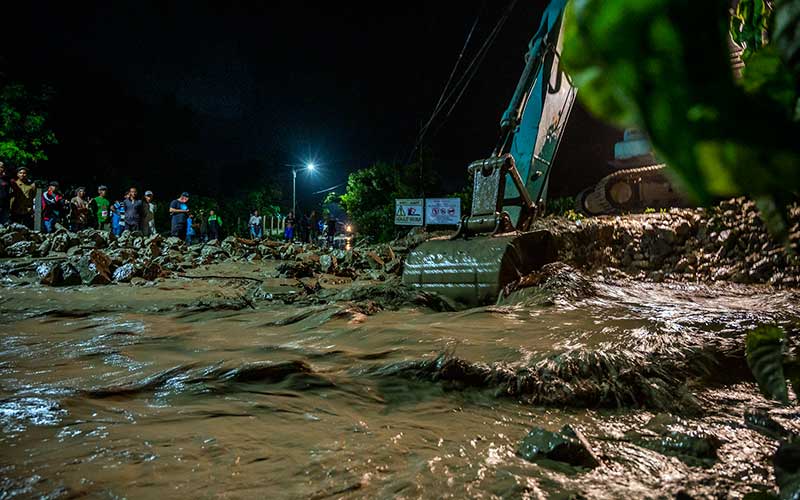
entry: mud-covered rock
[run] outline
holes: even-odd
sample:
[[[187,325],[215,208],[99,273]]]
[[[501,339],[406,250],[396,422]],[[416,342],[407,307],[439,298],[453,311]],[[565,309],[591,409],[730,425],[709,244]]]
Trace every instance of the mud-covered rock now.
[[[566,463],[573,466],[587,468],[595,468],[601,464],[585,437],[577,430],[567,424],[558,433],[535,427],[521,442],[517,454],[526,460],[533,462],[545,459]]]
[[[331,254],[324,254],[319,257],[319,263],[320,269],[322,273],[330,274],[334,274],[337,269],[337,260],[335,256]]]
[[[793,435],[791,432],[769,415],[768,411],[760,409],[750,410],[744,413],[744,421],[746,426],[763,434],[774,439],[785,439]]]
[[[315,274],[315,270],[309,265],[303,262],[295,261],[288,261],[281,264],[277,267],[278,272],[283,276],[289,278],[304,278],[313,277]]]
[[[633,438],[634,444],[657,452],[666,455],[674,456],[690,465],[706,465],[718,459],[718,451],[722,444],[721,440],[715,436],[701,433],[688,433],[672,431],[656,437],[646,436],[637,436]]]
[[[113,281],[120,283],[125,283],[130,282],[132,278],[137,276],[137,269],[133,263],[127,263],[122,265],[115,270],[113,274]]]
[[[162,276],[163,272],[164,272],[162,268],[158,263],[152,262],[147,262],[141,266],[141,270],[136,274],[145,280],[149,281],[153,281]]]
[[[15,244],[22,241],[27,241],[31,239],[30,236],[31,232],[27,227],[17,224],[10,224],[12,225],[5,226],[0,234],[0,244],[4,247],[10,247]]]
[[[37,247],[32,241],[26,241],[17,242],[5,248],[5,252],[7,256],[12,258],[21,257],[33,256]]]
[[[54,263],[44,268],[41,265],[37,272],[41,275],[40,283],[47,286],[58,287],[79,285],[82,283],[81,276],[77,269],[70,262],[63,262],[59,263]]]
[[[80,240],[77,235],[66,230],[62,229],[53,234],[51,238],[51,250],[55,252],[66,252],[71,248],[80,244]]]
[[[109,284],[112,280],[113,275],[111,258],[101,251],[96,249],[80,258],[77,263],[77,268],[81,276],[83,283],[87,285],[102,285]]]

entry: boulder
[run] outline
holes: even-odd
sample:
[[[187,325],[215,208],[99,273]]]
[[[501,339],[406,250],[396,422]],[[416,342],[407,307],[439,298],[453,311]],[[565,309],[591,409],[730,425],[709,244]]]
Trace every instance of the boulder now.
[[[82,279],[83,283],[87,285],[104,285],[110,283],[113,275],[112,270],[112,261],[106,254],[99,250],[94,249],[88,254],[83,256],[77,263],[77,267]]]
[[[328,274],[332,274],[336,272],[337,266],[337,260],[335,256],[330,254],[323,254],[319,259],[319,261],[321,272]]]
[[[374,251],[370,251],[366,253],[365,258],[369,266],[373,269],[383,269],[385,262],[383,258]]]
[[[69,262],[58,263],[50,266],[46,266],[46,270],[41,265],[37,271],[41,275],[40,282],[41,284],[54,287],[71,286],[81,285],[82,281],[81,276],[77,269]]]
[[[23,257],[30,256],[34,255],[36,247],[32,241],[20,241],[9,246],[5,250],[7,257]]]
[[[601,462],[594,453],[585,437],[577,430],[568,425],[557,432],[553,432],[540,428],[535,428],[523,439],[517,452],[518,456],[532,462],[543,459],[547,459],[565,463],[576,467],[593,468],[599,466]]]
[[[160,265],[154,262],[148,262],[142,266],[140,274],[143,279],[148,281],[152,281],[160,277],[163,271]]]
[[[290,278],[305,278],[312,277],[316,274],[309,265],[302,262],[294,261],[287,261],[278,266],[277,271],[283,276]]]
[[[133,263],[126,263],[115,270],[113,274],[113,281],[120,283],[125,283],[130,282],[131,279],[136,276],[136,269]]]
[[[39,245],[36,251],[37,256],[46,257],[49,253],[51,248],[51,244],[50,240],[45,239]]]
[[[7,226],[0,239],[0,243],[2,246],[9,247],[21,241],[25,241],[29,240],[29,231],[27,227],[17,224],[12,224],[11,226]]]

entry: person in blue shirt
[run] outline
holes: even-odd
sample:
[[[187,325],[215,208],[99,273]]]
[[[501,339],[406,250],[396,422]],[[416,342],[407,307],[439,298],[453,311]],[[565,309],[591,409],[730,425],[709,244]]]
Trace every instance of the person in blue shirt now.
[[[171,236],[175,237],[184,238],[187,234],[187,220],[189,212],[188,199],[189,201],[189,193],[183,192],[178,198],[170,203],[169,209],[169,213],[171,217]]]
[[[112,219],[112,233],[116,236],[120,236],[125,229],[125,205],[121,200],[117,200],[111,207]]]
[[[193,214],[189,213],[186,220],[186,241],[188,245],[191,245],[196,234],[195,228],[193,227],[194,219]]]

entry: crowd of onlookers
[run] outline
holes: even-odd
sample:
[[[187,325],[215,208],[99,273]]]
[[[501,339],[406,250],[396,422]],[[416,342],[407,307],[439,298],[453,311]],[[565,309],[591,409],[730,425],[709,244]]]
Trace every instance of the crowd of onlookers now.
[[[58,224],[75,232],[91,228],[109,232],[118,236],[127,231],[134,231],[149,236],[157,233],[155,214],[157,209],[152,190],[144,191],[144,199],[140,199],[137,187],[130,187],[121,198],[113,201],[109,198],[107,185],[97,186],[97,196],[89,197],[86,187],[78,187],[70,198],[62,193],[58,182],[51,180],[37,201],[37,186],[29,179],[29,170],[24,167],[17,169],[13,176],[9,175],[4,164],[0,161],[0,226],[10,222],[22,224],[34,230],[38,202],[40,209],[40,229],[46,233],[54,232]],[[169,204],[170,234],[185,240],[189,244],[221,239],[223,222],[215,210],[193,212],[189,206],[189,193],[184,192]],[[307,243],[317,242],[322,234],[332,245],[337,223],[334,218],[326,221],[315,211],[296,218],[292,211],[283,221],[283,235],[285,240]],[[260,239],[264,238],[264,218],[260,216],[258,210],[254,210],[249,217],[248,223],[251,239]]]

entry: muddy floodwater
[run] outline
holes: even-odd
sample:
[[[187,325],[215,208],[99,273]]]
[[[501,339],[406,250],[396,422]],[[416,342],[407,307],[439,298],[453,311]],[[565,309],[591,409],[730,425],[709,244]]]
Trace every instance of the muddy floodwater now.
[[[800,313],[798,293],[728,284],[658,284],[594,277],[591,293],[554,293],[546,302],[526,300],[464,311],[437,312],[414,305],[379,311],[348,303],[283,302],[293,289],[290,281],[266,280],[260,298],[236,302],[260,277],[275,274],[265,267],[249,264],[192,271],[203,279],[171,278],[150,286],[123,285],[58,289],[7,282],[0,293],[0,498],[59,497],[144,498],[536,498],[632,498],[671,497],[681,492],[696,497],[740,497],[748,492],[775,488],[770,459],[778,442],[746,425],[745,412],[762,409],[789,429],[800,429],[800,415],[792,408],[769,402],[758,393],[744,360],[744,332],[765,322],[796,330]],[[534,426],[557,431],[567,423],[583,432],[602,464],[586,470],[549,460],[530,462],[517,455],[520,442]],[[640,445],[642,435],[657,438],[666,431],[712,436],[721,442],[715,457],[687,457]],[[253,278],[249,280],[222,279],[227,275]]]

